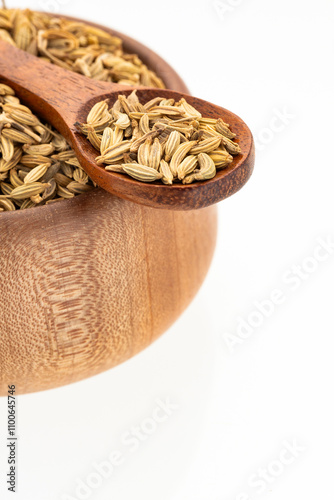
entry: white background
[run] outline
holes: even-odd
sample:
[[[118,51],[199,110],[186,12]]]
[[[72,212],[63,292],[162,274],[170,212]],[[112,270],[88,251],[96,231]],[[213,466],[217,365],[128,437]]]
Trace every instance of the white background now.
[[[252,129],[258,145],[255,171],[249,183],[237,194],[220,204],[219,237],[216,253],[209,275],[195,300],[178,322],[157,342],[140,355],[113,370],[71,386],[18,398],[19,460],[18,500],[73,500],[78,479],[86,483],[96,464],[106,460],[112,451],[121,450],[124,461],[87,498],[94,500],[258,500],[328,499],[333,498],[334,407],[333,402],[333,326],[334,248],[321,252],[322,262],[313,259],[320,238],[334,240],[333,213],[333,82],[334,0],[221,0],[167,0],[129,0],[122,2],[63,0],[48,3],[60,12],[93,20],[129,34],[160,53],[180,73],[193,94],[223,106],[240,115]],[[168,399],[179,407],[145,439],[134,453],[122,441],[122,435],[152,415],[158,400]],[[255,302],[269,301],[275,289],[280,291],[284,302],[270,307],[266,302],[270,317],[262,316]],[[4,490],[5,453],[3,433],[0,450],[1,467],[0,498],[14,498]],[[39,1],[16,1],[14,5],[47,10],[48,2]],[[240,338],[240,322],[258,321],[257,327],[248,327],[248,338]],[[5,399],[0,400],[1,432],[5,431]],[[297,445],[296,457],[281,452],[288,443]],[[263,468],[267,477],[254,485]],[[304,268],[300,278],[292,279],[299,267]],[[232,349],[230,340],[239,341]]]

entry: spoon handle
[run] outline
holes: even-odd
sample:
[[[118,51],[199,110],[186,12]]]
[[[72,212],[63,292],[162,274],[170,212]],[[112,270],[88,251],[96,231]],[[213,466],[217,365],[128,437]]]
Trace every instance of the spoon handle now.
[[[51,114],[53,119],[52,123],[57,129],[57,121],[60,126],[64,123],[73,131],[78,111],[90,99],[104,93],[119,90],[125,87],[113,83],[94,80],[42,60],[38,58],[12,46],[8,43],[0,40],[0,82],[7,84],[17,92],[20,98],[28,107],[42,118],[50,122]]]

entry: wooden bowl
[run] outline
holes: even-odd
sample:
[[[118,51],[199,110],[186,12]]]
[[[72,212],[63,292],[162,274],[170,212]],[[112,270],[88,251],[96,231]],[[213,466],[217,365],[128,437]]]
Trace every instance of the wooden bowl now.
[[[108,369],[126,360],[150,344],[174,322],[190,302],[198,290],[208,270],[215,247],[217,223],[215,207],[186,212],[153,209],[120,199],[100,189],[96,189],[90,193],[56,204],[21,211],[0,213],[0,395],[7,394],[7,385],[15,384],[19,394],[49,389],[83,379]],[[136,52],[145,63],[162,77],[169,88],[187,92],[187,88],[172,68],[149,49],[122,34],[113,32],[123,40],[125,51]]]

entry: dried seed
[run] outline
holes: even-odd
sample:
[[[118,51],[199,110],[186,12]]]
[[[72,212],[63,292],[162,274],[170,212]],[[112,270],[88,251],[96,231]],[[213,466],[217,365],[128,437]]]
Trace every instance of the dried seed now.
[[[163,129],[156,129],[158,130],[154,130],[144,135],[136,140],[132,142],[130,149],[131,150],[129,151],[134,153],[138,151],[140,145],[144,143],[148,138],[153,139],[159,135],[162,130]]]
[[[6,172],[10,170],[16,166],[20,161],[22,156],[22,152],[21,148],[16,147],[15,149],[14,147],[14,153],[9,161],[5,161],[3,157],[0,161],[0,172]]]
[[[55,150],[60,152],[66,150],[68,147],[68,145],[66,141],[62,136],[58,135],[56,135],[52,140],[52,145],[54,146]]]
[[[75,157],[73,158],[71,158],[65,162],[68,166],[69,165],[73,167],[77,167],[80,168],[80,164],[77,158]]]
[[[42,178],[41,179],[42,182],[48,182],[52,179],[54,179],[55,175],[59,172],[61,164],[60,163],[59,161],[48,166],[48,168],[46,172]]]
[[[30,143],[31,139],[37,143],[39,143],[42,141],[41,137],[34,132],[33,133],[32,129],[16,122],[11,118],[4,113],[0,114],[0,125],[2,125],[3,129],[6,133],[8,136],[8,130],[9,132],[10,128],[22,132],[28,136],[29,138],[28,143]],[[37,130],[38,126],[34,128]]]
[[[128,104],[128,99],[123,95],[118,95],[118,99],[120,102],[122,107],[126,114],[127,115],[133,111],[133,108],[129,102]]]
[[[55,148],[53,144],[49,144],[29,145],[25,145],[21,148],[26,154],[31,155],[37,155],[48,156],[52,154],[55,150]]]
[[[112,129],[113,128],[108,127],[107,126],[103,132],[102,138],[100,146],[100,151],[101,155],[103,155],[107,149],[111,147],[114,143],[114,133]]]
[[[202,118],[202,114],[198,111],[192,106],[183,98],[182,97],[179,103],[187,116],[190,117]]]
[[[89,182],[89,178],[85,171],[81,168],[78,168],[74,170],[73,175],[73,179],[77,182],[81,183],[82,184],[86,184]]]
[[[215,126],[217,122],[217,119],[212,118],[202,117],[199,121],[201,125],[206,126]],[[226,125],[229,127],[229,126],[227,123]]]
[[[67,189],[67,188],[60,185],[58,185],[57,191],[57,195],[65,199],[70,199],[74,197],[75,196],[74,193],[68,190]]]
[[[117,116],[117,120],[115,124],[115,126],[116,126],[123,130],[127,129],[131,124],[131,123],[130,119],[128,115],[124,113],[118,113]]]
[[[175,102],[175,99],[163,99],[159,104],[159,106],[174,106]]]
[[[66,187],[67,190],[75,194],[80,194],[85,193],[91,190],[92,188],[92,186],[74,181],[71,181]]]
[[[164,100],[164,98],[160,97],[156,97],[146,103],[144,105],[145,110],[149,111],[150,110]]]
[[[131,124],[125,129],[124,130],[124,137],[126,138],[130,138],[132,135],[132,126]]]
[[[56,134],[47,126],[42,125],[38,125],[34,127],[34,129],[36,133],[40,134],[40,140],[36,142],[39,142],[43,144],[49,144],[52,140]]]
[[[123,129],[122,129],[117,126],[115,126],[114,133],[113,144],[118,144],[122,142],[124,137],[124,133]]]
[[[20,207],[20,210],[22,210],[35,207],[36,206],[34,202],[29,198],[29,199],[24,200]]]
[[[123,168],[121,164],[116,164],[114,165],[108,165],[104,168],[108,171],[119,173],[124,173],[124,172]]]
[[[10,117],[15,121],[23,125],[30,126],[34,127],[35,126],[39,124],[39,119],[30,112],[25,112],[14,108],[9,114]],[[5,112],[6,111],[6,107],[4,107]]]
[[[67,150],[65,151],[64,151],[54,155],[52,155],[52,159],[54,159],[60,161],[65,161],[75,158],[75,154],[73,150]]]
[[[191,174],[185,177],[182,182],[184,184],[189,184],[193,183],[196,179],[195,178],[196,174],[192,173],[194,174]]]
[[[11,185],[15,188],[19,187],[19,186],[23,185],[23,182],[18,175],[18,174],[17,170],[13,168],[13,169],[10,170],[9,177]]]
[[[190,138],[194,131],[193,127],[182,124],[183,123],[179,124],[175,122],[171,122],[165,123],[164,121],[160,120],[155,123],[153,127],[153,130],[160,128],[166,130],[174,131],[178,131],[180,134],[180,138],[181,142],[183,142]]]
[[[55,182],[56,180],[57,185],[64,187],[66,187],[72,180],[71,178],[59,172],[54,175]]]
[[[16,47],[16,43],[15,42],[9,33],[3,29],[0,29],[0,39],[6,42],[15,47]]]
[[[18,169],[18,175],[20,179],[24,182],[25,177],[27,176],[29,172],[25,170],[20,169],[19,171]],[[26,168],[25,166],[24,168]]]
[[[49,164],[42,164],[40,165],[35,167],[26,175],[24,179],[24,183],[27,184],[33,182],[35,182],[43,177],[47,170],[49,166]]]
[[[15,211],[15,206],[12,201],[11,201],[7,199],[0,199],[0,207],[4,209],[4,211]]]
[[[224,123],[224,121],[220,118],[217,120],[216,127],[217,132],[218,132],[229,139],[232,139],[237,136],[230,130],[228,124]]]
[[[56,194],[57,185],[55,179],[50,179],[49,183],[48,181],[49,186],[47,187],[46,188],[42,196],[42,201],[46,201],[52,199]]]
[[[161,160],[160,164],[160,168],[159,170],[162,175],[162,177],[161,179],[164,184],[171,185],[173,184],[173,175],[170,169],[169,165],[165,160]]]
[[[3,182],[0,183],[2,193],[5,195],[10,195],[14,188],[10,184]]]
[[[216,168],[214,163],[212,159],[208,155],[204,153],[200,153],[198,156],[198,162],[200,167],[200,171],[197,173],[195,173],[195,179],[198,180],[207,180],[213,178],[216,174]]]
[[[42,193],[48,185],[49,184],[36,182],[35,183],[27,184],[17,187],[8,195],[11,199],[18,200],[23,200]]]
[[[218,138],[206,139],[202,141],[201,141],[197,144],[190,150],[190,154],[196,155],[202,153],[209,153],[217,149],[221,142],[221,138],[217,137]]]
[[[99,150],[101,146],[101,136],[98,135],[94,127],[89,125],[87,126],[88,130],[87,137],[88,139],[95,149]]]
[[[14,90],[10,87],[2,83],[0,83],[0,95],[5,95],[14,96],[15,94]]]
[[[165,146],[165,158],[166,162],[170,161],[177,148],[179,147],[181,138],[180,133],[177,131],[172,131],[169,136]]]
[[[127,98],[128,103],[134,106],[138,104],[140,104],[139,101],[137,94],[137,90],[136,89],[132,91]],[[140,65],[140,61],[137,57],[137,63],[139,62]]]
[[[103,155],[96,158],[97,165],[98,164],[108,163],[107,164],[120,160],[118,159],[122,158],[123,154],[129,152],[130,150],[130,145],[131,145],[130,141],[122,141],[124,142],[120,143],[114,145],[107,149]]]
[[[35,142],[33,138],[29,135],[26,133],[19,130],[17,130],[13,128],[6,128],[2,130],[2,132],[1,139],[5,138],[9,140],[13,143],[14,142],[16,142],[26,144],[32,144]]]
[[[43,199],[40,195],[39,193],[38,195],[34,195],[30,197],[30,199],[34,204],[38,204],[42,202],[43,200]]]
[[[129,175],[137,180],[144,182],[152,182],[162,178],[162,174],[156,170],[152,168],[147,166],[134,163],[130,163],[122,165],[124,171]]]
[[[148,164],[148,166],[157,170],[159,169],[161,159],[162,155],[162,147],[158,139],[156,137],[150,149],[147,166]]]
[[[5,161],[8,162],[11,160],[14,155],[14,144],[12,140],[10,138],[6,137],[3,129],[1,137],[0,138],[0,145],[2,153],[2,156]]]
[[[108,105],[106,100],[105,100],[95,104],[90,111],[87,117],[87,123],[89,124],[93,124],[99,121],[104,116],[107,111],[108,113]]]
[[[160,118],[160,116],[162,120],[162,115],[158,113],[146,112],[146,110],[142,111],[138,111],[132,112],[129,114],[130,119],[140,120],[146,113],[150,121],[156,119]]]
[[[236,155],[241,153],[241,149],[239,145],[240,144],[238,144],[223,136],[222,137],[222,142],[228,152],[232,155]]]
[[[61,162],[61,170],[66,177],[72,178],[73,176],[73,170],[72,166],[67,163],[63,162]]]
[[[133,119],[132,122],[132,141],[134,142],[141,138],[144,134],[141,131],[139,127],[139,125],[137,121]]]
[[[150,131],[149,121],[149,117],[147,113],[145,113],[140,119],[139,124],[139,128],[142,134],[148,134]]]
[[[18,98],[14,96],[14,94],[12,95],[7,95],[3,96],[3,99],[4,103],[15,104],[19,104],[20,102]]]
[[[60,197],[46,201],[46,205],[53,204],[53,203],[65,200],[65,198],[61,197]]]
[[[198,161],[197,156],[190,155],[185,158],[180,164],[177,169],[178,176],[179,180],[184,180],[185,176],[193,172],[195,169]]]
[[[27,167],[34,167],[38,165],[43,163],[47,163],[51,164],[52,163],[52,159],[48,157],[40,155],[23,155],[20,160],[20,164]]]
[[[150,138],[145,141],[145,143],[141,144],[138,150],[138,163],[143,165],[150,166],[149,163],[150,151],[151,153],[152,139]]]
[[[160,106],[160,105],[154,107],[150,109],[150,113],[151,113],[158,116],[161,115],[174,116],[179,117],[185,114],[184,110],[182,108],[174,106]]]
[[[183,160],[192,148],[196,143],[196,141],[191,141],[183,143],[176,149],[174,153],[170,162],[170,168],[174,177],[177,177],[177,171],[178,167]]]
[[[216,169],[223,168],[227,166],[233,161],[233,157],[230,154],[223,150],[219,149],[216,150],[209,154],[210,158],[214,161],[216,168]]]

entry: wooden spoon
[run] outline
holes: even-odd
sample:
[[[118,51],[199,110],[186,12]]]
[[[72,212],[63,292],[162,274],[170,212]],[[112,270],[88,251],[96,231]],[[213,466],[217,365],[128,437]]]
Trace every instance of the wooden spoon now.
[[[128,95],[133,91],[132,87],[112,83],[96,81],[46,62],[12,46],[6,42],[0,41],[0,81],[12,87],[24,103],[41,118],[55,127],[67,140],[76,153],[82,167],[96,184],[115,195],[137,203],[158,208],[181,210],[199,209],[216,203],[238,191],[246,182],[252,173],[254,162],[254,145],[252,135],[246,124],[236,115],[225,109],[200,99],[170,90],[143,87],[138,89],[137,94],[141,102],[146,102],[157,96],[179,100],[182,96],[205,117],[221,118],[231,126],[232,131],[236,133],[242,152],[233,161],[229,167],[219,171],[213,179],[188,185],[176,184],[167,186],[157,182],[152,184],[141,183],[125,175],[106,171],[104,167],[96,164],[95,157],[99,154],[91,145],[85,136],[79,133],[75,126],[75,122],[85,122],[89,111],[96,102],[108,98],[112,104],[120,93]]]

